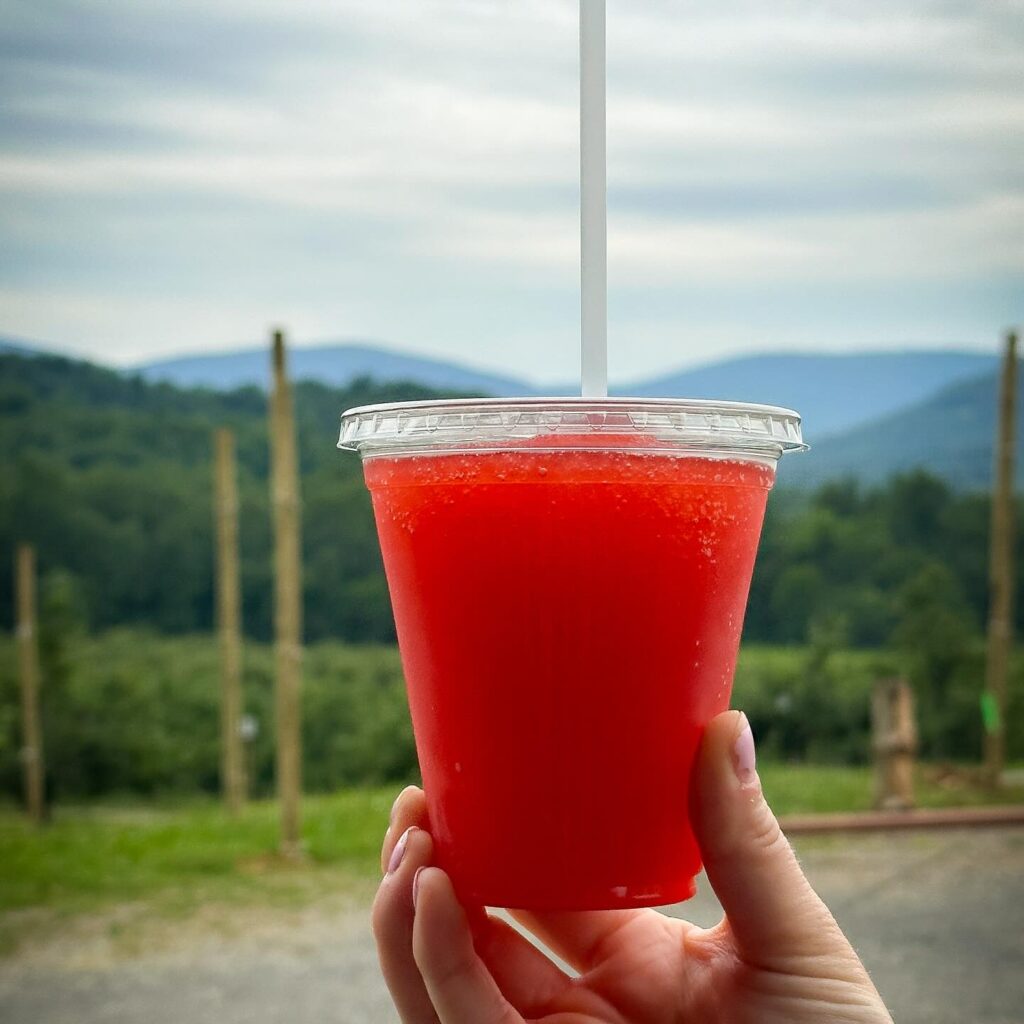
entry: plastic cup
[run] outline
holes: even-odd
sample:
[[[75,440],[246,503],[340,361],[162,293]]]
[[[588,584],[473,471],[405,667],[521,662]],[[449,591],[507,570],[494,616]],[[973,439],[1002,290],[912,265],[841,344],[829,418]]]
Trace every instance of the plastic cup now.
[[[701,861],[687,813],[691,769],[705,724],[728,705],[745,608],[767,497],[781,453],[803,449],[799,415],[787,410],[735,403],[659,400],[520,399],[404,403],[350,410],[343,415],[340,447],[359,451],[372,500],[395,618],[436,856],[466,903],[518,908],[580,910],[669,904],[691,897]]]

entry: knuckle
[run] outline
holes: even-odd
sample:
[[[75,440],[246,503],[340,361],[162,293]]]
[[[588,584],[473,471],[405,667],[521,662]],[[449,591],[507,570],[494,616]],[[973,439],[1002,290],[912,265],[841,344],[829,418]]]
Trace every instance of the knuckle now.
[[[396,812],[401,812],[411,804],[416,804],[421,796],[421,790],[412,784],[402,789],[395,801],[395,805]]]
[[[792,849],[781,829],[779,822],[766,803],[762,802],[755,816],[750,842],[753,847],[765,855],[773,855],[777,854],[792,856]]]
[[[370,916],[371,929],[375,939],[379,943],[387,939],[395,929],[398,907],[395,894],[389,891],[391,887],[383,883],[379,888],[372,904]]]

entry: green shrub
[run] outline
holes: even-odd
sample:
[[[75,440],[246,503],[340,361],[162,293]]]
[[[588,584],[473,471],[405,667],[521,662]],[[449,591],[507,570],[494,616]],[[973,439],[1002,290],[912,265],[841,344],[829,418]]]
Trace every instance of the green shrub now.
[[[71,628],[62,638],[46,637],[43,654],[43,706],[48,786],[57,800],[123,793],[147,794],[216,792],[219,784],[219,693],[217,644],[212,636],[168,637],[146,631],[122,629],[91,637]],[[739,659],[732,704],[748,713],[764,760],[861,765],[870,759],[870,693],[875,679],[915,668],[907,654],[849,650],[842,646],[843,621],[834,619],[817,624],[812,645],[796,647],[745,646]],[[354,646],[325,642],[307,646],[304,657],[303,716],[304,787],[311,792],[415,780],[417,767],[398,651],[392,646]],[[914,676],[923,755],[971,761],[980,757],[982,740],[979,701],[984,673],[984,649],[976,640],[954,662],[940,689],[930,689]],[[244,649],[244,709],[259,726],[246,751],[252,792],[270,795],[274,788],[273,711],[273,651],[269,645],[248,642]],[[13,639],[0,636],[0,791],[20,799],[19,712]],[[1008,749],[1011,759],[1024,759],[1024,658],[1014,659],[1008,725]]]
[[[113,793],[170,793],[215,792],[219,784],[219,699],[218,652],[214,637],[202,636],[170,638],[140,630],[117,630],[95,637],[71,638],[62,656],[63,678],[44,679],[42,695],[48,787],[56,799],[87,797]],[[307,648],[304,663],[303,711],[304,781],[309,790],[328,790],[355,784],[392,782],[415,777],[415,753],[397,650],[392,647],[352,647],[325,642]],[[273,651],[268,645],[247,643],[244,650],[245,711],[257,722],[257,735],[247,746],[247,761],[253,792],[266,794],[273,790]],[[0,643],[0,786],[7,794],[20,795],[19,721],[14,644],[7,636]]]

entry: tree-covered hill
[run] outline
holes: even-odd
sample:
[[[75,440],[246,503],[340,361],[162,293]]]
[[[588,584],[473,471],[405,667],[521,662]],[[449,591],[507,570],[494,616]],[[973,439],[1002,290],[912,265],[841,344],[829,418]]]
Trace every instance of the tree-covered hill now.
[[[812,487],[839,476],[852,476],[865,483],[881,483],[894,474],[910,472],[922,467],[963,490],[983,490],[991,487],[999,387],[998,374],[960,380],[923,401],[813,444],[812,451],[804,458],[791,460],[785,471],[785,479],[797,486]],[[1018,389],[1017,410],[1017,479],[1024,483],[1024,389]]]
[[[268,449],[266,395],[255,387],[221,392],[150,383],[91,365],[55,357],[0,356],[0,439],[10,467],[0,479],[0,537],[7,552],[20,539],[37,544],[42,573],[57,570],[70,574],[92,627],[138,622],[171,632],[212,627],[212,432],[222,425],[234,429],[238,444],[245,627],[254,636],[270,634],[270,516],[267,488]],[[307,632],[312,636],[338,635],[358,640],[390,640],[394,636],[369,506],[357,457],[335,450],[339,411],[354,404],[428,397],[433,393],[417,385],[358,381],[341,390],[303,381],[296,386],[295,402],[302,474]],[[11,622],[11,570],[9,558],[0,560],[0,615]]]
[[[0,483],[0,549],[10,552],[19,539],[36,543],[45,586],[53,581],[92,629],[139,624],[169,633],[211,630],[213,625],[211,436],[215,428],[229,425],[238,435],[244,627],[251,636],[267,638],[272,628],[271,550],[266,396],[255,387],[223,392],[155,384],[69,359],[0,354],[0,441],[8,459]],[[747,620],[747,639],[798,643],[825,630],[842,642],[866,647],[908,641],[914,629],[944,643],[952,629],[979,636],[987,603],[988,499],[981,493],[959,493],[929,474],[912,472],[872,487],[839,481],[805,494],[782,487],[772,497]],[[416,384],[380,384],[364,379],[340,390],[300,381],[295,396],[302,475],[305,633],[309,640],[392,641],[393,625],[368,499],[357,457],[335,450],[339,412],[352,405],[432,396]],[[0,616],[11,623],[11,554],[0,558]]]

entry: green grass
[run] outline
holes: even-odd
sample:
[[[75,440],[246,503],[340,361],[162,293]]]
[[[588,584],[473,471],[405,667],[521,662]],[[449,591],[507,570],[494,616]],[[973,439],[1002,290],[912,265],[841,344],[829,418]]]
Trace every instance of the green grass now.
[[[305,862],[295,867],[275,856],[278,823],[275,805],[267,801],[252,805],[232,821],[214,801],[193,801],[176,805],[110,805],[57,808],[51,822],[36,833],[20,814],[9,808],[0,812],[0,912],[32,907],[48,907],[71,912],[95,909],[118,902],[157,898],[172,908],[186,910],[211,898],[245,902],[302,903],[326,880],[332,888],[371,877],[376,872],[380,842],[396,788],[355,790],[331,796],[307,797],[303,805]]]
[[[782,765],[762,762],[758,766],[765,794],[777,814],[843,812],[870,808],[872,797],[872,778],[870,769],[832,766]]]
[[[873,798],[873,777],[871,767],[858,767],[761,763],[758,768],[766,795],[777,815],[864,811],[871,809]],[[929,808],[972,806],[1001,803],[1024,803],[1024,786],[1016,785],[993,791],[976,784],[976,772],[969,769],[946,769],[926,765],[919,768],[915,782],[915,797],[918,807]]]
[[[353,789],[335,795],[306,797],[303,804],[303,834],[306,859],[302,866],[287,865],[275,856],[278,823],[273,802],[252,803],[235,821],[226,817],[219,804],[209,800],[154,804],[111,804],[56,808],[52,822],[36,833],[13,807],[0,810],[0,912],[29,907],[54,907],[74,911],[168,894],[183,905],[210,897],[245,901],[300,902],[329,874],[334,886],[347,877],[354,883],[377,876],[379,847],[393,797],[400,787]],[[759,766],[765,790],[777,814],[866,810],[872,805],[872,776],[869,768],[767,764]],[[995,795],[973,784],[969,772],[948,772],[940,778],[936,768],[921,768],[917,785],[918,804],[927,807],[974,805],[995,802],[1024,802],[1024,786],[1008,787]]]

